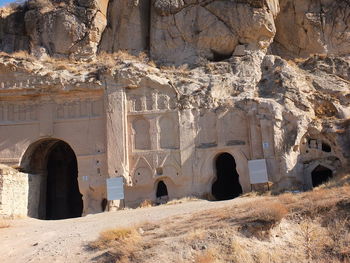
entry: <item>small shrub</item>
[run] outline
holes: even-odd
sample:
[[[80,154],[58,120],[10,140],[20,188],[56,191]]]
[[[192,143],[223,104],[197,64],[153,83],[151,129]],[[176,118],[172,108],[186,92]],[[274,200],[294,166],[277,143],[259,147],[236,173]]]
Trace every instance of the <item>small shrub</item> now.
[[[300,232],[303,241],[302,245],[304,248],[305,258],[309,261],[313,259],[318,259],[322,257],[322,253],[325,247],[328,246],[330,240],[327,234],[326,229],[322,227],[315,221],[309,220],[311,219],[307,219],[300,224]]]
[[[248,213],[248,223],[244,224],[241,230],[247,234],[252,235],[259,238],[263,238],[268,237],[271,229],[280,223],[281,220],[288,214],[288,210],[285,205],[279,202],[273,201],[263,201],[257,203],[251,204]]]
[[[102,249],[111,248],[115,247],[119,245],[130,245],[134,244],[140,239],[140,235],[139,234],[135,228],[116,228],[118,229],[113,229],[107,230],[102,232],[97,240],[90,243],[90,247],[94,249]]]
[[[327,245],[327,249],[328,253],[332,255],[336,258],[342,261],[349,262],[350,260],[350,218],[338,218],[330,221],[327,226],[328,235],[332,241],[331,244]]]
[[[259,206],[255,211],[254,210],[252,216],[255,217],[255,220],[264,221],[268,223],[276,224],[280,222],[288,213],[288,208],[287,210],[286,206],[279,202],[270,201],[266,201],[264,202],[256,204]]]
[[[9,228],[10,226],[10,225],[9,221],[2,219],[0,219],[0,229],[5,228]]]
[[[153,201],[147,199],[143,201],[139,206],[141,208],[151,207],[155,205],[154,204]]]
[[[195,229],[187,233],[185,237],[185,241],[190,241],[188,242],[202,240],[206,237],[206,231],[203,229]]]
[[[90,243],[88,247],[91,249],[100,250],[107,250],[107,252],[102,255],[101,258],[105,262],[135,262],[135,253],[139,248],[139,244],[141,241],[141,237],[138,231],[134,228],[118,228],[116,229],[107,230],[102,232],[97,240]]]
[[[216,259],[218,256],[218,251],[215,249],[211,248],[211,249],[206,250],[202,253],[196,256],[194,260],[195,263],[213,263],[217,262]]]
[[[249,251],[242,243],[237,240],[233,240],[231,244],[230,251],[229,255],[228,256],[230,260],[230,262],[236,262],[253,263],[254,261]]]
[[[185,197],[178,199],[173,199],[166,203],[167,205],[171,205],[183,203],[193,201],[198,201],[199,199],[197,197],[193,196],[187,196],[189,197]]]

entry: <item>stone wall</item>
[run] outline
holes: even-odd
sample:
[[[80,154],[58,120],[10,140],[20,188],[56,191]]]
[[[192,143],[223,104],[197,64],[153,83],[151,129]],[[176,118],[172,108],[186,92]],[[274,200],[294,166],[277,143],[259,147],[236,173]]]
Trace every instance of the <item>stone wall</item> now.
[[[4,216],[19,217],[27,216],[28,196],[28,174],[18,172],[17,170],[1,165],[0,168],[0,216]]]

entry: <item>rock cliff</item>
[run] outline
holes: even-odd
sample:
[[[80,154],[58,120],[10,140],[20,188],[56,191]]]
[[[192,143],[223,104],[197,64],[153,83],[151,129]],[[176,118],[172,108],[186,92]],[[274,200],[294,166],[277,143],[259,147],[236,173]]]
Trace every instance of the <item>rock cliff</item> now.
[[[38,56],[44,53],[56,56],[68,56],[80,59],[92,58],[98,52],[116,52],[121,49],[135,53],[146,50],[155,61],[178,64],[197,63],[203,58],[213,61],[220,61],[233,56],[242,55],[246,52],[260,50],[283,56],[307,56],[317,54],[346,55],[350,50],[350,5],[348,0],[333,1],[329,0],[238,0],[131,0],[125,1],[115,0],[111,1],[103,0],[76,1],[70,0],[29,0],[24,4],[10,10],[2,10],[0,21],[0,49],[6,52],[13,52],[19,50],[26,50]]]
[[[349,165],[350,151],[350,2],[346,0],[232,0],[228,1],[216,0],[94,0],[86,1],[32,0],[12,10],[4,9],[0,12],[0,49],[8,53],[24,50],[35,56],[27,58],[3,54],[0,59],[1,82],[16,80],[23,83],[32,78],[36,88],[32,93],[51,92],[53,85],[56,89],[69,90],[101,84],[104,79],[112,77],[118,87],[136,87],[145,82],[156,86],[169,85],[178,91],[178,109],[210,109],[214,111],[223,111],[230,107],[239,108],[249,116],[256,115],[273,123],[276,157],[280,163],[280,174],[299,177],[298,162],[308,162],[308,151],[301,152],[307,138],[326,138],[331,144],[335,156],[329,157],[329,162]],[[125,58],[120,50],[126,50],[135,55],[144,50],[157,65],[141,57]],[[48,56],[67,59],[64,66],[58,67],[56,60],[50,60]],[[23,89],[14,84],[13,89]],[[180,67],[168,67],[173,64]]]

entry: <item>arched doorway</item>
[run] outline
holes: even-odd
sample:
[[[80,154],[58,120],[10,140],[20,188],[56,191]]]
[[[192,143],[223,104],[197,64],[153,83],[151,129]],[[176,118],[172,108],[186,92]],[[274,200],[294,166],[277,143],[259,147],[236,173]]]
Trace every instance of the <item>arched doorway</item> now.
[[[74,152],[70,146],[63,141],[56,139],[44,139],[32,144],[28,149],[22,159],[22,167],[24,171],[30,174],[28,206],[28,215],[32,217],[51,220],[71,218],[81,216],[83,208],[82,194],[79,192],[78,179],[78,175],[77,160]]]
[[[157,201],[158,204],[165,203],[168,201],[168,192],[166,184],[165,185],[164,181],[159,181],[157,185],[156,193],[156,197]]]
[[[313,187],[316,187],[326,182],[333,177],[333,173],[332,170],[328,168],[321,165],[319,165],[312,171],[311,175],[312,179],[312,183]]]
[[[217,177],[215,181],[212,186],[212,193],[214,197],[218,200],[225,200],[232,199],[242,194],[242,188],[239,182],[239,176],[236,170],[236,164],[235,160],[231,154],[227,153],[223,153],[217,156],[215,163],[216,167],[216,173]]]

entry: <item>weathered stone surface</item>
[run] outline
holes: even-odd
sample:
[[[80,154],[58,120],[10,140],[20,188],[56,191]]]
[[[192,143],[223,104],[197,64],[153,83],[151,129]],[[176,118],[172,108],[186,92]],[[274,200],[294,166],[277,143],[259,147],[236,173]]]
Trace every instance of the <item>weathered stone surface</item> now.
[[[231,1],[214,1],[192,4],[182,8],[173,8],[167,9],[166,5],[162,0],[155,4],[163,12],[157,11],[159,15],[153,14],[151,28],[151,54],[154,59],[177,64],[182,63],[194,63],[200,56],[215,61],[230,57],[239,43],[246,45],[249,50],[263,49],[267,48],[273,39],[275,32],[273,13],[267,9],[259,8],[253,8],[250,4]],[[177,6],[182,2],[176,2]],[[168,52],[170,48],[173,52]]]
[[[104,51],[113,53],[119,50],[127,50],[134,54],[148,49],[149,45],[149,33],[150,27],[149,23],[150,17],[150,0],[134,1],[115,0],[110,2],[107,15],[108,23],[103,35],[100,45],[100,51]]]
[[[20,173],[14,169],[10,167],[4,165],[0,165],[0,216],[11,217],[16,217],[20,216],[23,217],[27,216],[28,208],[27,209],[28,201],[28,174]]]
[[[265,159],[269,179],[277,190],[290,189],[310,189],[313,185],[313,173],[323,169],[332,175],[350,165],[350,139],[349,134],[350,102],[350,63],[348,51],[347,2],[281,0],[281,15],[278,1],[243,0],[227,1],[212,0],[204,1],[187,0],[123,1],[110,1],[107,11],[107,1],[56,1],[50,5],[42,6],[29,5],[25,13],[25,30],[31,44],[31,52],[43,56],[41,60],[27,56],[0,54],[0,162],[32,173],[29,196],[28,215],[41,218],[45,209],[39,208],[43,191],[39,186],[45,183],[46,174],[50,172],[45,161],[51,146],[61,140],[71,147],[77,158],[78,173],[77,184],[84,203],[83,215],[103,211],[106,205],[106,178],[123,176],[125,183],[125,201],[128,206],[136,206],[145,199],[156,201],[193,195],[213,194],[219,173],[216,163],[219,156],[229,154],[235,162],[232,170],[235,175],[236,195],[250,190],[249,161]],[[174,64],[192,64],[177,67],[157,65],[144,56],[135,57],[122,52],[114,54],[103,54],[87,62],[80,62],[68,58],[92,58],[96,53],[98,43],[100,51],[115,52],[123,48],[135,53],[147,49],[156,61]],[[304,59],[289,59],[296,55],[323,53],[327,55],[314,55]],[[11,41],[5,44],[11,52],[19,48]],[[16,37],[20,30],[2,28],[0,32],[12,32]],[[66,58],[60,59],[46,59],[45,53]],[[167,190],[159,194],[157,188],[164,183]],[[278,48],[281,56],[273,55]],[[344,14],[330,18],[331,14]]]
[[[295,55],[304,56],[308,56],[311,54],[325,54],[344,55],[350,53],[350,6],[349,1],[343,0],[337,1],[327,0],[315,1],[293,0],[280,0],[281,11],[276,21],[277,33],[275,41],[283,46],[287,50]]]
[[[10,52],[8,53],[15,52],[21,50],[29,50],[29,39],[26,33],[24,20],[25,8],[19,8],[18,10],[9,14],[6,13],[6,10],[0,10],[0,50],[6,52]]]

